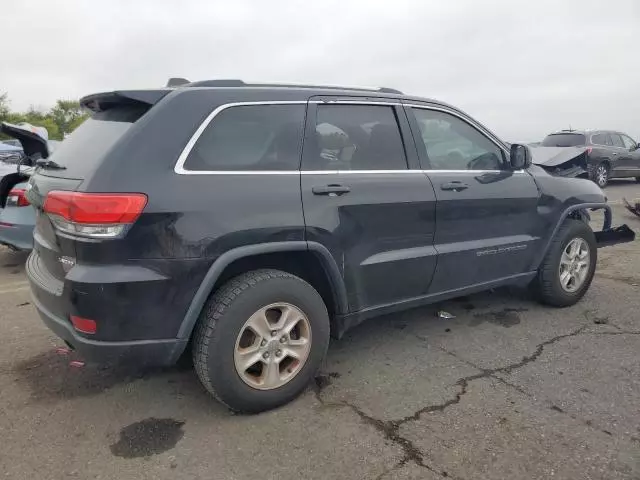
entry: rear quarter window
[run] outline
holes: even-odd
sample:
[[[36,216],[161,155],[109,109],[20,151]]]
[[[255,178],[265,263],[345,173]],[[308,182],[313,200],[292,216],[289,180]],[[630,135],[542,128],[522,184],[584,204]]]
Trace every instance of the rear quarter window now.
[[[585,145],[586,141],[585,135],[581,134],[574,134],[568,133],[566,134],[552,134],[547,136],[542,142],[542,146],[555,147],[562,147],[581,146]]]
[[[243,105],[226,108],[216,115],[203,132],[194,145],[183,166],[187,171],[272,171],[299,170],[301,143],[306,105],[272,105]]]

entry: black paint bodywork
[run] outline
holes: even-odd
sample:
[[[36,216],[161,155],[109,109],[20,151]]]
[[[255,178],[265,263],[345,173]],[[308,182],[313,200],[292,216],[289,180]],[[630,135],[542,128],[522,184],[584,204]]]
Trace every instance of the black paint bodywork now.
[[[187,86],[171,90],[113,92],[86,97],[83,104],[97,111],[124,102],[147,103],[149,109],[87,174],[75,175],[73,170],[40,170],[30,179],[29,199],[39,212],[50,190],[74,190],[82,192],[144,192],[149,199],[143,213],[123,238],[99,241],[76,240],[57,233],[46,215],[39,213],[33,248],[27,267],[35,304],[47,326],[90,359],[107,360],[135,359],[138,363],[163,364],[174,363],[185,348],[205,302],[219,284],[248,266],[286,268],[310,281],[323,295],[332,317],[332,331],[335,337],[369,316],[391,312],[505,284],[524,284],[532,279],[556,229],[565,217],[588,208],[608,208],[602,191],[589,181],[556,177],[535,165],[524,171],[513,171],[505,160],[503,171],[430,171],[424,151],[418,146],[411,104],[444,109],[472,122],[464,113],[443,103],[384,92],[300,88],[200,87]],[[223,174],[185,175],[174,172],[177,159],[202,121],[218,106],[238,102],[306,102],[310,101],[393,103],[400,125],[408,163],[407,171],[382,172],[316,173],[304,171],[304,161],[315,116],[315,103],[308,103],[304,144],[300,153],[303,172],[280,174]],[[96,320],[99,330],[93,335],[80,333],[71,328],[70,314]],[[349,185],[348,196],[313,195],[312,189],[330,184]],[[462,180],[471,187],[461,192],[441,190],[441,184]],[[476,122],[474,124],[509,154],[506,145]]]

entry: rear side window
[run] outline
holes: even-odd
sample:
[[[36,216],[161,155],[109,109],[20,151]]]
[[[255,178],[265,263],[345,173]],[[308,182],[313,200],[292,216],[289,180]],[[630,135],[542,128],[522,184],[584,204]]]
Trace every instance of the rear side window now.
[[[565,133],[567,134],[552,134],[547,136],[542,142],[542,146],[555,147],[561,147],[580,146],[585,145],[586,141],[585,135],[581,134]]]
[[[596,134],[591,137],[591,141],[593,144],[600,145],[611,145],[611,141],[608,141],[608,137],[606,134],[602,133],[600,134]]]
[[[364,105],[318,105],[317,110],[315,136],[308,144],[308,149],[305,155],[304,170],[402,170],[408,168],[404,147],[394,109],[390,106]]]
[[[55,162],[65,167],[67,170],[59,170],[65,175],[71,175],[82,177],[94,171],[103,157],[141,116],[149,110],[150,106],[145,104],[125,105],[117,106],[105,111],[96,113],[86,120],[63,141],[56,145],[50,157]],[[47,175],[56,171],[50,170]]]
[[[216,115],[200,136],[189,154],[184,165],[185,170],[200,171],[279,171],[299,169],[300,150],[306,105],[246,105],[226,108]]]

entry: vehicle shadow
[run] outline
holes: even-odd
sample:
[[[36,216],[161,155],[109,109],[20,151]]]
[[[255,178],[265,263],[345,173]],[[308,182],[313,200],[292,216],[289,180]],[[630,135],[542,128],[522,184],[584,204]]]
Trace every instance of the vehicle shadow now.
[[[99,395],[115,387],[135,384],[135,389],[142,392],[140,399],[161,395],[168,403],[186,397],[196,409],[224,414],[227,410],[212,399],[199,382],[190,362],[185,361],[171,368],[144,368],[128,365],[102,365],[84,364],[83,359],[73,352],[65,349],[53,349],[14,364],[12,370],[16,384],[28,391],[32,403],[51,404],[66,400]],[[409,332],[417,327],[431,331],[442,331],[455,324],[457,328],[471,329],[483,322],[490,322],[508,328],[520,322],[518,314],[521,304],[531,302],[526,292],[512,289],[499,289],[494,291],[463,297],[438,304],[391,315],[371,319],[352,329],[340,340],[332,340],[326,364],[331,365],[339,356],[342,362],[349,361],[358,362],[359,351],[367,349],[383,339],[388,342],[405,329]],[[331,380],[332,372],[320,371],[316,383],[309,388],[316,388]],[[443,319],[437,315],[440,310],[461,317],[460,321],[453,319]],[[345,349],[350,352],[345,358]]]

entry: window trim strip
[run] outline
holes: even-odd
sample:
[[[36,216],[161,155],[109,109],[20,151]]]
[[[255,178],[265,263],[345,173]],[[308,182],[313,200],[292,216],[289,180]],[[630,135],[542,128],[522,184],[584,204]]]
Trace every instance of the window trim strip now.
[[[326,101],[320,100],[309,100],[279,101],[232,102],[220,105],[213,110],[203,121],[193,134],[181,152],[174,167],[174,173],[181,175],[307,175],[336,174],[382,174],[415,172],[422,173],[447,173],[474,172],[478,174],[502,172],[506,170],[443,170],[419,169],[393,170],[333,170],[311,171],[298,170],[266,171],[252,170],[242,171],[220,170],[188,170],[183,167],[192,149],[204,131],[215,117],[223,111],[229,108],[241,106],[268,105],[306,105],[310,103],[317,104],[344,104],[398,106],[439,111],[453,115],[478,130],[487,137],[506,154],[508,159],[509,152],[492,133],[471,120],[457,113],[452,109],[444,108],[435,106],[410,103],[402,103],[395,101],[386,102],[347,100]],[[524,173],[524,170],[517,170],[512,173]]]
[[[183,167],[192,149],[204,131],[215,117],[223,111],[229,108],[240,106],[267,105],[306,105],[308,101],[257,101],[255,102],[235,102],[223,104],[215,108],[205,119],[196,130],[183,149],[174,167],[174,172],[181,175],[195,175],[212,174],[227,173],[234,174],[240,172],[228,171],[187,170]],[[285,171],[272,171],[262,172],[272,174],[287,172]],[[256,173],[259,171],[241,171],[244,173]]]

